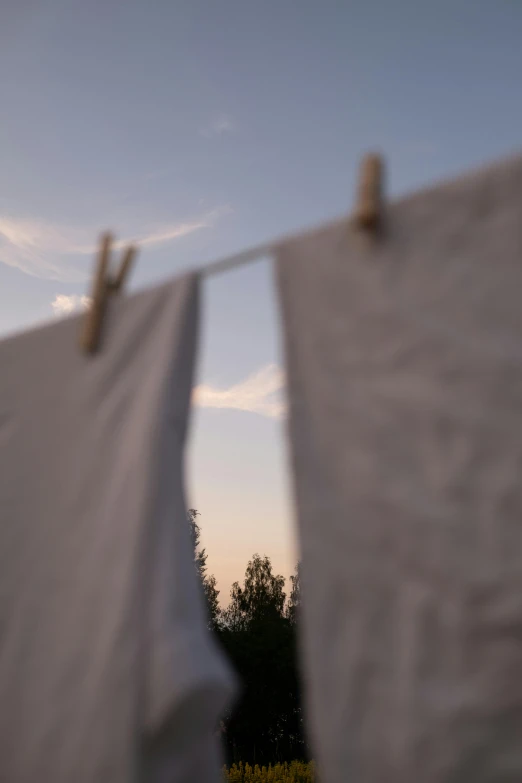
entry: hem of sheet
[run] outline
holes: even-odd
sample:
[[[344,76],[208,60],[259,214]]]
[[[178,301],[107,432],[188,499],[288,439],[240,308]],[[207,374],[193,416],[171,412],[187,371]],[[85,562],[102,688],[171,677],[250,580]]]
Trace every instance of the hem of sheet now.
[[[159,682],[173,682],[172,686],[166,688],[161,696],[161,700],[156,702],[144,728],[146,736],[151,737],[162,734],[166,727],[179,722],[179,733],[185,740],[188,735],[213,728],[227,705],[238,696],[238,681],[222,652],[212,639],[209,630],[207,638],[204,634],[189,635],[184,642],[173,649],[156,649],[154,670]],[[176,680],[172,677],[176,671],[183,672],[183,682],[181,687],[176,687]]]

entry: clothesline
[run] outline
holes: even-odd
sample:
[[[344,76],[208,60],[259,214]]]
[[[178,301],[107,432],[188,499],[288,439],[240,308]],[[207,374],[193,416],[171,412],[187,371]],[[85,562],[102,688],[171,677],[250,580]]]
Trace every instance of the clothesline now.
[[[95,353],[99,345],[100,333],[108,297],[122,289],[137,248],[130,244],[124,252],[117,275],[110,275],[110,255],[112,240],[111,234],[105,234],[102,239],[94,280],[91,306],[86,316],[80,340],[82,350],[89,354]],[[353,221],[361,228],[372,231],[380,225],[382,204],[383,176],[383,163],[379,155],[368,155],[362,162],[358,193]],[[317,226],[264,243],[214,261],[200,268],[199,273],[203,276],[218,274],[252,262],[264,256],[274,255],[285,244],[292,241],[306,239],[319,230],[325,230],[341,221],[348,220],[345,216],[334,220],[325,222]]]
[[[338,218],[317,224],[310,228],[278,237],[270,241],[218,259],[199,267],[198,271],[201,276],[206,277],[229,271],[268,256],[273,256],[284,244],[300,239],[305,239],[320,230],[325,230],[345,219],[348,227],[349,218],[343,216]],[[112,237],[108,234],[103,237],[93,291],[91,298],[92,302],[90,309],[85,318],[81,339],[82,349],[89,353],[94,353],[97,349],[107,296],[102,295],[109,279],[107,274]],[[108,294],[121,289],[136,251],[135,247],[129,246],[124,253],[124,258],[116,275],[110,282],[110,286],[107,290]]]
[[[353,220],[361,227],[372,230],[378,226],[381,215],[383,192],[383,161],[379,155],[370,154],[363,159],[360,171],[359,183]],[[297,239],[305,239],[320,230],[329,228],[345,219],[349,225],[349,219],[344,215],[334,220],[330,220],[302,231],[277,238],[270,242],[259,245],[214,261],[200,268],[200,273],[205,276],[221,273],[255,261],[264,256],[274,255],[282,245]]]
[[[213,261],[199,268],[199,273],[205,277],[222,273],[253,262],[263,257],[275,255],[281,246],[289,242],[292,242],[298,239],[304,239],[314,234],[319,230],[326,230],[345,219],[348,225],[348,219],[344,216],[321,223],[307,229],[278,237],[273,240],[224,257]]]

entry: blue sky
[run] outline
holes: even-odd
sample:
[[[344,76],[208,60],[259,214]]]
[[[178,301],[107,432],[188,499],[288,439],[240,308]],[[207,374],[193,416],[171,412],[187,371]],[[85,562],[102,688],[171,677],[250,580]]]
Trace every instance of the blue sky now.
[[[3,0],[0,34],[0,182],[0,332],[7,333],[53,317],[88,293],[93,248],[102,229],[110,228],[120,239],[138,239],[142,246],[130,288],[162,280],[178,271],[351,210],[358,162],[365,151],[378,149],[387,157],[390,195],[400,194],[514,151],[521,146],[522,3],[512,0],[424,0],[299,1],[273,0],[111,0],[71,1]],[[288,577],[296,555],[280,405],[281,382],[278,323],[269,264],[265,262],[207,281],[199,373],[200,393],[192,428],[189,467],[191,503],[199,508],[210,565],[226,598],[232,580],[242,577],[247,560],[255,551],[271,555],[276,568]]]

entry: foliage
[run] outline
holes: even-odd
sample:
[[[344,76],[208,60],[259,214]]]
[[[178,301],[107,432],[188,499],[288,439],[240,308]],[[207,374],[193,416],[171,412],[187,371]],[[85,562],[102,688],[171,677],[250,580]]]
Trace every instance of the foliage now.
[[[256,554],[247,566],[243,586],[236,582],[232,587],[230,604],[223,614],[223,622],[219,633],[221,641],[240,679],[242,687],[241,698],[225,721],[225,744],[229,762],[247,758],[255,764],[307,758],[307,751],[304,739],[297,661],[296,630],[285,609],[284,577],[273,573],[270,559]]]
[[[220,621],[221,615],[218,598],[219,594],[215,577],[207,574],[207,560],[208,556],[205,549],[200,548],[201,530],[197,520],[199,513],[196,509],[189,509],[187,513],[188,521],[190,525],[191,535],[194,552],[194,559],[195,565],[205,596],[209,621],[209,628],[214,631],[218,626]]]
[[[248,764],[239,763],[238,765],[234,764],[231,768],[224,768],[223,773],[225,783],[317,783],[315,768],[313,761],[308,763],[293,761],[294,762],[259,767],[259,764],[252,767]]]
[[[241,691],[238,702],[223,715],[220,730],[229,764],[245,758],[258,765],[279,762],[266,773],[273,776],[259,780],[308,781],[314,778],[297,776],[306,765],[285,766],[280,763],[299,759],[306,762],[309,758],[304,733],[297,659],[296,620],[300,602],[300,567],[298,563],[294,577],[290,577],[292,585],[288,602],[284,591],[285,581],[283,576],[274,574],[270,558],[255,554],[247,566],[243,583],[234,582],[229,605],[224,611],[220,609],[215,577],[208,574],[206,551],[200,546],[201,532],[198,522],[199,512],[190,508],[188,515],[194,552],[194,562],[206,599],[210,626],[239,676]],[[257,780],[252,769],[247,765],[230,768],[229,775],[244,775],[236,780]]]
[[[247,565],[243,589],[238,582],[234,583],[231,590],[231,602],[223,617],[229,628],[236,630],[244,630],[254,623],[265,622],[278,619],[283,616],[283,611],[286,597],[283,589],[285,581],[282,575],[273,575],[271,562],[268,557],[261,558],[257,553]]]
[[[290,579],[292,586],[286,609],[286,615],[292,624],[296,625],[301,601],[301,564],[299,561],[296,566],[295,574],[290,576]]]

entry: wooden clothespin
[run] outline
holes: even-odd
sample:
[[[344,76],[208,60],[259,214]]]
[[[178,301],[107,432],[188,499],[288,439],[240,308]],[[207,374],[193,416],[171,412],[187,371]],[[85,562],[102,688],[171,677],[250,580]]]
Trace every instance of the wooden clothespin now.
[[[354,217],[355,226],[368,232],[375,234],[381,229],[383,220],[384,178],[384,163],[382,157],[377,154],[369,154],[363,159],[360,170],[356,207]]]
[[[82,351],[88,354],[95,354],[99,347],[104,318],[108,301],[111,295],[120,291],[123,286],[136,252],[136,248],[130,244],[125,250],[117,273],[113,277],[110,272],[110,257],[112,238],[111,234],[105,234],[101,239],[99,254],[96,263],[90,307],[85,316],[80,341]]]

